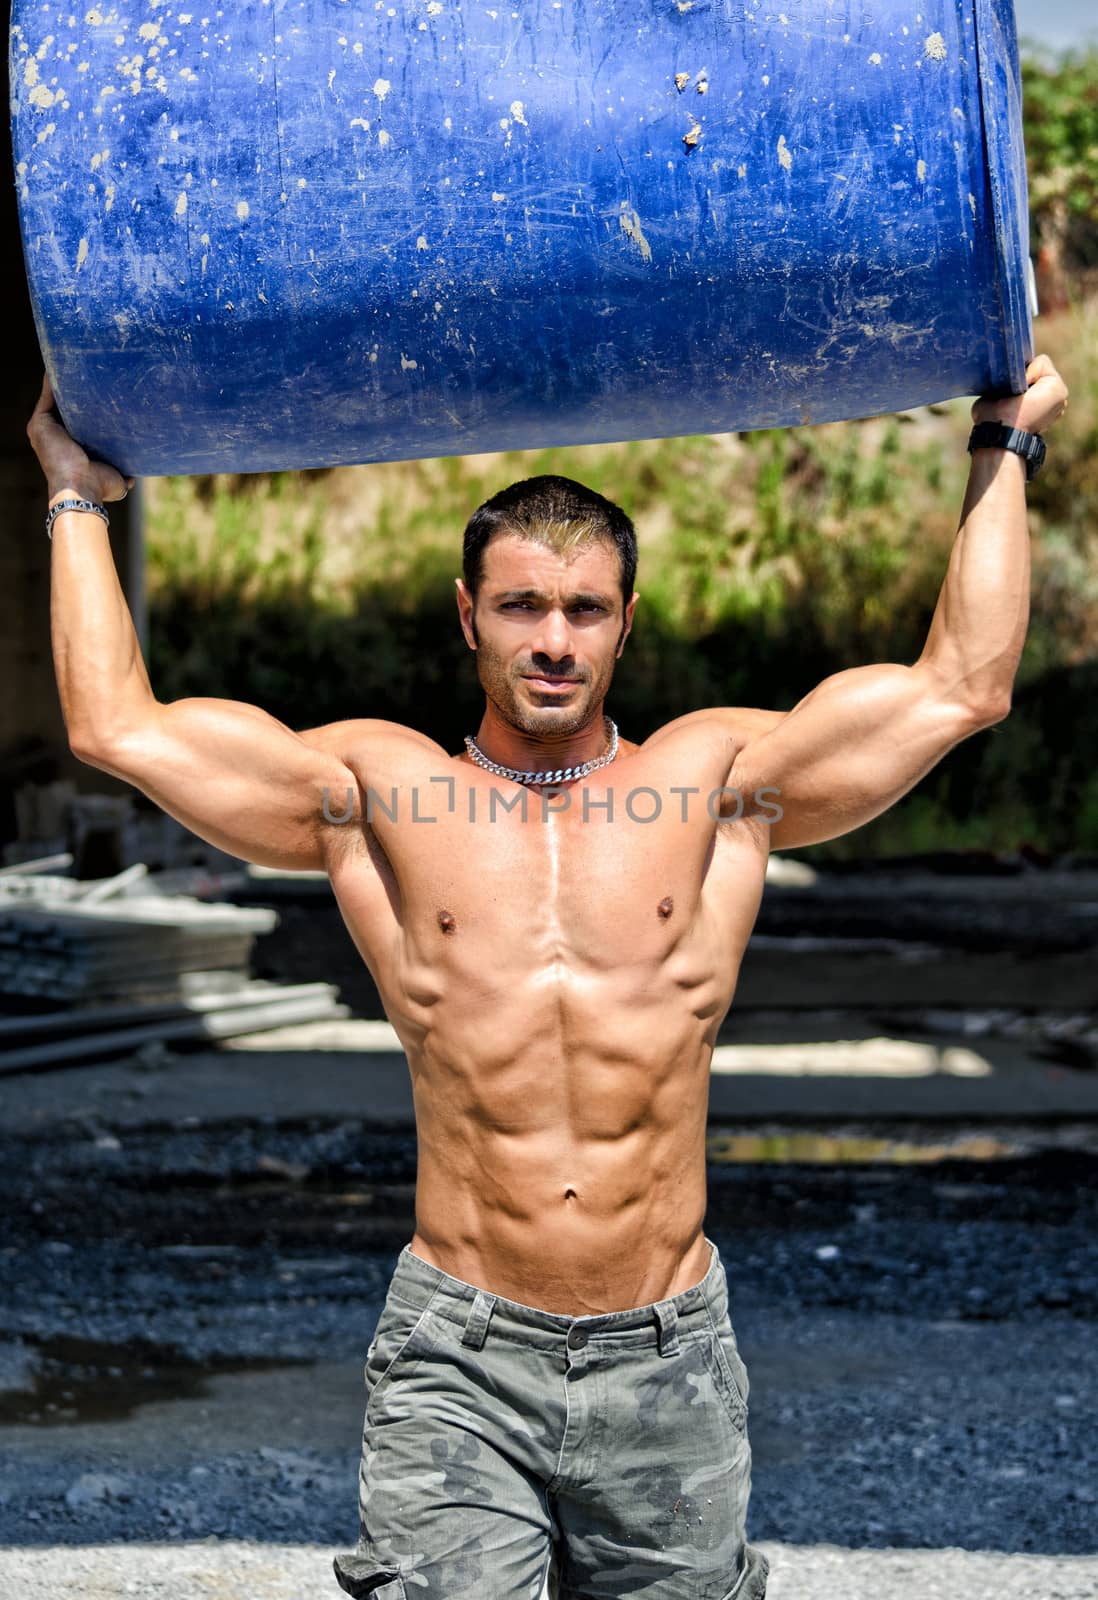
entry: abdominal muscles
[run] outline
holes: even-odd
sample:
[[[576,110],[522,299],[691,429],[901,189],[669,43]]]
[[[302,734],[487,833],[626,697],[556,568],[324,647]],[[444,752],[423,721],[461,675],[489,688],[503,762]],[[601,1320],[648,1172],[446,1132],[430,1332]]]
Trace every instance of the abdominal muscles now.
[[[698,1236],[705,1207],[704,1145],[711,1041],[731,991],[682,948],[665,949],[662,961],[635,938],[636,960],[541,948],[533,935],[492,949],[492,959],[466,959],[456,942],[430,962],[429,1005],[410,1007],[402,1028],[412,1073],[419,1140],[416,1248],[454,1275],[551,1311],[546,1295],[555,1295],[562,1307],[642,1304],[667,1292],[665,1280]]]
[[[744,832],[717,845],[701,828],[585,829],[571,817],[498,827],[485,847],[472,827],[394,830],[385,842],[394,866],[384,897],[366,876],[347,869],[339,889],[341,908],[382,993],[412,1073],[419,1144],[415,1252],[453,1275],[524,1303],[572,1313],[644,1304],[687,1286],[704,1272],[705,1133],[711,1048],[734,991],[739,962],[757,909],[765,866],[757,844]]]

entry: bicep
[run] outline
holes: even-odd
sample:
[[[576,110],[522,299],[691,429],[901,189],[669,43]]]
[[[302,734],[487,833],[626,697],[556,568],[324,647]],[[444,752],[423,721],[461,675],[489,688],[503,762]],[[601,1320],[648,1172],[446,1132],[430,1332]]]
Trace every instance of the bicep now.
[[[324,868],[324,833],[345,818],[345,825],[353,825],[361,815],[359,787],[352,770],[333,749],[317,747],[256,706],[222,699],[192,698],[157,706],[148,719],[105,751],[93,754],[91,763],[132,784],[195,834],[230,854],[260,865],[293,870]]]
[[[751,798],[762,791],[771,817],[780,808],[780,816],[771,822],[771,849],[789,849],[838,837],[879,815],[912,788],[951,748],[985,724],[968,709],[945,698],[934,680],[916,667],[888,664],[846,670],[824,680],[770,731],[747,741],[737,755],[727,782]]]

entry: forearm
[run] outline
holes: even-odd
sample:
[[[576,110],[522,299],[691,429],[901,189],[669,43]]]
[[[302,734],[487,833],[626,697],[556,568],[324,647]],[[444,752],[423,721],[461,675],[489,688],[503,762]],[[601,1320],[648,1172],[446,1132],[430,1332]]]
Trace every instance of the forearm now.
[[[1023,646],[1029,619],[1030,555],[1025,496],[1025,464],[1019,456],[999,449],[975,450],[958,533],[919,666],[932,668],[948,698],[977,710],[1003,711],[1008,704]]]
[[[107,749],[116,738],[139,723],[155,703],[133,622],[118,577],[104,521],[91,513],[64,512],[54,521],[51,551],[51,638],[60,703],[71,746],[79,752]]]

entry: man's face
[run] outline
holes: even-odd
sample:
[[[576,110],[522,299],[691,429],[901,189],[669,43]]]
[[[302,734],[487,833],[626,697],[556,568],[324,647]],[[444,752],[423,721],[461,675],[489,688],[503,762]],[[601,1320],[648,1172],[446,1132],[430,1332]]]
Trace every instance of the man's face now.
[[[486,695],[506,722],[532,736],[566,736],[584,727],[607,692],[631,622],[637,597],[634,593],[623,616],[620,557],[613,543],[599,539],[565,555],[514,535],[495,535],[483,552],[481,581],[475,611],[466,586],[458,579],[459,612],[466,640],[477,653],[478,676]]]

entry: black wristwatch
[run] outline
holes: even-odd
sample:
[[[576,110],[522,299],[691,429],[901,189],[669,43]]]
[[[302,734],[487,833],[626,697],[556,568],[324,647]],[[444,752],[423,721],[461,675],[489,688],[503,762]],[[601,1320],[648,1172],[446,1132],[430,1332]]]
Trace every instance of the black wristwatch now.
[[[1046,456],[1046,445],[1042,436],[1011,427],[1003,423],[990,421],[978,424],[973,428],[967,445],[970,453],[979,448],[998,448],[1007,450],[1022,456],[1026,463],[1027,482],[1033,478],[1042,467]]]

